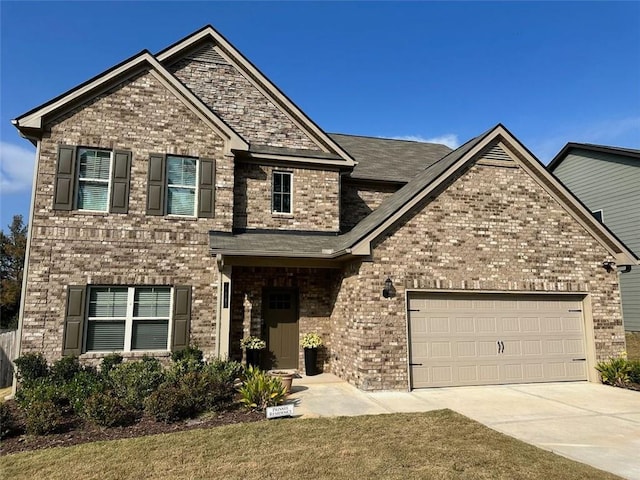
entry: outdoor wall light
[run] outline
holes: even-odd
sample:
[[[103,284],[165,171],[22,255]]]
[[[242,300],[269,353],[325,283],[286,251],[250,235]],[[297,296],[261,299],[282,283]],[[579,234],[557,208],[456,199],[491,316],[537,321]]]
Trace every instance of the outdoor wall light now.
[[[602,264],[603,268],[608,272],[610,272],[614,270],[616,264],[612,261],[604,261]]]
[[[389,277],[385,280],[384,287],[384,288],[382,292],[382,296],[385,298],[391,298],[395,296],[396,292],[391,279]]]

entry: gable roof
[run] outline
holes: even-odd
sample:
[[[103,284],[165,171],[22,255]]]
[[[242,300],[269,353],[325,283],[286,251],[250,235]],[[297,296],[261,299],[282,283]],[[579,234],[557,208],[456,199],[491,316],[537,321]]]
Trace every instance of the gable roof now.
[[[552,172],[562,163],[571,150],[575,150],[576,149],[622,156],[640,161],[640,150],[627,148],[608,146],[584,143],[569,142],[559,152],[548,164],[547,169]]]
[[[77,105],[87,101],[110,89],[118,83],[148,69],[161,83],[175,94],[188,107],[223,137],[226,141],[228,150],[235,149],[246,150],[250,147],[247,142],[191,92],[173,75],[152,56],[148,50],[144,50],[139,53],[85,82],[16,118],[12,122],[26,138],[32,138],[40,135],[46,120],[55,119]]]
[[[209,24],[201,29],[191,34],[156,54],[156,58],[165,65],[169,65],[183,54],[204,41],[211,40],[221,49],[227,59],[240,71],[268,98],[300,128],[325,152],[336,154],[344,161],[345,166],[353,166],[357,164],[349,153],[339,145],[316,124],[253,64],[222,35]]]
[[[405,183],[413,179],[417,173],[423,170],[436,162],[452,151],[448,146],[440,144],[412,141],[332,133],[328,135],[341,145],[359,163],[349,175],[352,179]]]
[[[544,167],[503,125],[500,124],[467,142],[427,168],[406,185],[382,202],[380,206],[348,232],[334,237],[292,233],[249,233],[234,235],[210,232],[210,244],[212,253],[239,255],[272,255],[323,258],[329,259],[347,255],[370,255],[372,242],[397,223],[420,201],[436,191],[438,187],[459,174],[467,165],[496,144],[502,145],[513,154],[512,159],[530,174],[534,180],[561,204],[565,206],[566,210],[614,256],[618,265],[636,265],[638,259],[607,227],[598,222],[584,206],[554,177]]]

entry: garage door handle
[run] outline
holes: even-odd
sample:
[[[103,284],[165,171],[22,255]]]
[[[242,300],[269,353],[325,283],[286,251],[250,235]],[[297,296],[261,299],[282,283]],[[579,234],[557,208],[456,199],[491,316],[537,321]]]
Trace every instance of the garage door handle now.
[[[498,349],[498,353],[504,353],[504,343],[501,341],[497,341]]]
[[[575,358],[573,359],[571,360],[573,361],[586,361],[586,358]]]
[[[408,365],[413,366],[423,366],[423,364],[421,363],[411,363]]]

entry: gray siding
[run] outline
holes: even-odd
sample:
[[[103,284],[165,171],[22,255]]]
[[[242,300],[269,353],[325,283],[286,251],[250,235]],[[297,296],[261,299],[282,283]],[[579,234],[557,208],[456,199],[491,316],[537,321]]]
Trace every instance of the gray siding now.
[[[622,156],[577,149],[573,149],[553,172],[591,211],[602,210],[604,223],[638,256],[640,256],[640,161]],[[632,272],[620,275],[624,321],[626,330],[640,331],[640,267],[635,267]]]

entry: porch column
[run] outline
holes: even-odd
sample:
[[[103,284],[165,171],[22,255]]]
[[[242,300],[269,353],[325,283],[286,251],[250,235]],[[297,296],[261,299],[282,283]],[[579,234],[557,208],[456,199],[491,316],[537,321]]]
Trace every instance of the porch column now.
[[[219,358],[224,359],[229,358],[230,329],[231,315],[231,286],[232,266],[225,266],[222,258],[218,258],[219,273],[218,302],[217,329],[216,350]]]

